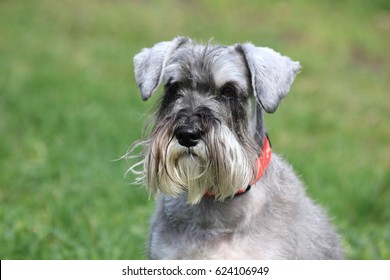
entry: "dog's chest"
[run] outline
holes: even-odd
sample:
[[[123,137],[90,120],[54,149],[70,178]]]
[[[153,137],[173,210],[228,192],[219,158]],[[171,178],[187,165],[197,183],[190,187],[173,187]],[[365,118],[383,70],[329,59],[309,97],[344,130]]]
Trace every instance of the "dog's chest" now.
[[[257,230],[253,228],[249,228],[247,222],[244,222],[245,218],[238,214],[234,215],[225,209],[221,212],[202,209],[198,211],[188,211],[188,208],[183,208],[179,211],[173,207],[165,208],[165,215],[160,216],[155,225],[150,236],[150,256],[154,259],[258,259],[269,258],[273,253],[267,249],[267,242],[261,236]],[[248,223],[252,226],[255,223]]]
[[[184,240],[184,238],[173,238],[164,242],[159,242],[156,240],[161,240],[158,236],[154,236],[155,240],[151,240],[151,257],[155,259],[216,259],[214,260],[223,259],[263,259],[270,255],[269,253],[265,254],[261,249],[260,240],[256,240],[257,244],[252,244],[251,240],[242,236],[237,235],[235,236],[227,236],[221,235],[220,237],[212,238],[212,241],[208,240],[197,240],[196,236],[192,240],[190,239]]]

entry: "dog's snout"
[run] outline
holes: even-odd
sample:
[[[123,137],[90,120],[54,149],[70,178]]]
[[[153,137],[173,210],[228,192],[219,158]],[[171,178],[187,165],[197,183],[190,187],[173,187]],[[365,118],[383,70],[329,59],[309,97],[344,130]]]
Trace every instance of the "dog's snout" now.
[[[196,146],[198,142],[201,137],[201,130],[194,128],[190,126],[181,126],[176,129],[175,134],[176,137],[180,145],[188,148]]]

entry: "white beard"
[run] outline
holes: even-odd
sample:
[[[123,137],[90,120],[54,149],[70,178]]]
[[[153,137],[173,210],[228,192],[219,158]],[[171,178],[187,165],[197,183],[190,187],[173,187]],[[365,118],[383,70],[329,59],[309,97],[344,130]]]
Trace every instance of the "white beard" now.
[[[130,170],[134,171],[134,167],[141,165],[145,166],[143,172],[137,172],[142,176],[138,179],[145,183],[151,194],[156,194],[160,192],[176,197],[187,191],[187,202],[191,204],[197,204],[207,192],[213,193],[216,200],[222,201],[227,198],[232,197],[241,189],[245,189],[253,179],[255,175],[256,160],[257,156],[254,151],[246,152],[237,139],[227,126],[220,125],[217,131],[208,131],[207,140],[208,146],[202,139],[196,146],[189,148],[181,146],[175,138],[169,140],[168,136],[163,133],[158,133],[151,137],[147,142],[142,144],[147,148],[146,152],[146,156],[144,160],[134,165]],[[163,144],[168,142],[168,146]]]

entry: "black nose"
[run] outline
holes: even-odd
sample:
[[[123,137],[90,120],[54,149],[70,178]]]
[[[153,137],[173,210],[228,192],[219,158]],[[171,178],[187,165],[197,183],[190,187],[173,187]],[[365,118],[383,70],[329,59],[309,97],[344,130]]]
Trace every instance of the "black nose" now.
[[[176,137],[180,145],[188,148],[196,146],[198,142],[201,137],[201,131],[190,126],[181,126],[176,129],[175,134]]]

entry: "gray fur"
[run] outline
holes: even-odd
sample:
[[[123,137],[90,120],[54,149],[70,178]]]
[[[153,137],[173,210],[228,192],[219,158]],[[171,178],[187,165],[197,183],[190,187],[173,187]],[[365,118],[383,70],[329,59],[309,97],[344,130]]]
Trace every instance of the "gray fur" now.
[[[343,255],[337,235],[322,209],[311,201],[305,194],[304,187],[290,166],[274,153],[270,164],[261,178],[252,186],[251,190],[240,196],[234,196],[252,181],[257,171],[256,160],[261,151],[266,132],[263,124],[262,110],[273,113],[287,94],[300,67],[298,63],[267,48],[258,48],[250,44],[227,46],[199,45],[187,38],[177,38],[170,42],[162,42],[149,49],[145,49],[134,58],[136,78],[143,100],[149,99],[162,81],[165,88],[160,107],[155,115],[153,128],[147,139],[134,145],[143,147],[142,160],[129,169],[139,175],[139,181],[145,184],[150,193],[157,195],[157,206],[152,221],[149,242],[149,256],[153,259],[341,259]],[[204,196],[209,191],[215,194],[214,198]],[[142,171],[134,171],[141,165]]]
[[[271,163],[263,177],[248,193],[222,203],[207,199],[202,200],[200,204],[195,206],[186,204],[185,195],[177,199],[167,196],[159,196],[156,212],[152,221],[152,226],[150,236],[149,250],[151,259],[341,259],[343,255],[338,239],[333,228],[326,218],[322,209],[316,205],[305,195],[303,186],[289,165],[274,153]]]
[[[290,58],[283,56],[269,48],[261,47],[256,47],[250,43],[243,44],[236,47],[244,53],[251,75],[252,85],[255,91],[257,98],[266,112],[273,113],[276,109],[280,102],[287,94],[294,80],[296,75],[300,69],[300,64],[297,62],[293,62]]]
[[[172,52],[182,44],[185,44],[189,39],[179,37],[169,42],[162,42],[155,45],[153,49],[145,49],[140,53],[134,57],[135,73],[137,84],[140,88],[143,100],[147,100],[156,90],[161,80],[166,62]]]

